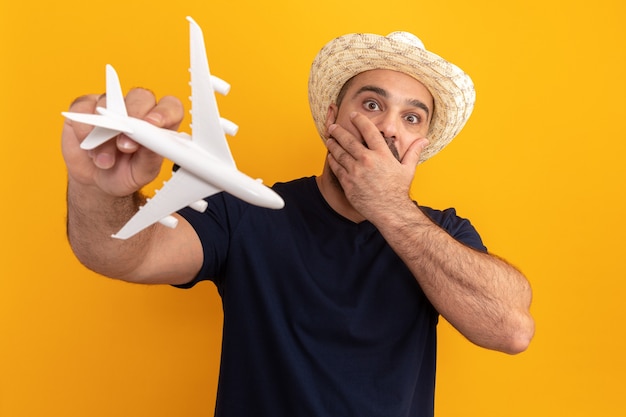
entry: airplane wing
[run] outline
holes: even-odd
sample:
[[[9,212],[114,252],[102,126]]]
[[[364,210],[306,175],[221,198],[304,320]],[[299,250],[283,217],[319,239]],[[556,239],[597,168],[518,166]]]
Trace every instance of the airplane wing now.
[[[191,174],[183,168],[179,168],[153,198],[150,199],[113,237],[121,239],[126,239],[175,212],[199,200],[222,191]]]
[[[62,112],[63,116],[77,122],[91,125],[117,131],[117,133],[123,132],[132,134],[133,132],[131,128],[119,120],[114,120],[106,116],[98,114],[79,113],[71,112]]]
[[[186,17],[190,24],[190,54],[191,94],[192,139],[195,143],[205,149],[230,166],[235,167],[235,162],[227,143],[224,131],[222,127],[207,58],[203,35],[201,29],[191,17]]]

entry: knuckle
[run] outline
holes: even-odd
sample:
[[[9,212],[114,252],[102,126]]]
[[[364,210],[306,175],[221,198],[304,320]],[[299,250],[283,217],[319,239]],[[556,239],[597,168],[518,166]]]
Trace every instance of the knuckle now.
[[[127,97],[130,98],[134,97],[146,99],[155,99],[155,95],[152,90],[142,87],[133,87],[128,93]]]
[[[76,98],[70,103],[69,109],[74,110],[86,109],[92,112],[95,107],[98,96],[93,94],[86,94],[88,95],[83,95]]]
[[[178,121],[183,118],[184,114],[184,107],[181,101],[177,97],[173,96],[163,96],[159,101],[157,105],[157,109],[161,110],[170,118],[174,121]]]

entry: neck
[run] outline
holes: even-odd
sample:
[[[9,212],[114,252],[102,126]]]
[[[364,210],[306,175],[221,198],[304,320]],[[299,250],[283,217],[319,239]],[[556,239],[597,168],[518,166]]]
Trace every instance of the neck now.
[[[347,219],[355,223],[359,223],[366,220],[349,202],[346,197],[344,191],[335,175],[330,169],[326,163],[325,165],[322,174],[316,178],[317,185],[323,197],[333,210]]]

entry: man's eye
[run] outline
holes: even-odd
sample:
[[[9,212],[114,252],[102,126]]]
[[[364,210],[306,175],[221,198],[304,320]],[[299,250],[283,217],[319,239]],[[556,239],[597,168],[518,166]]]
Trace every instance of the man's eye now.
[[[364,103],[364,107],[368,110],[378,110],[379,108],[379,106],[377,102],[372,100],[368,100]]]
[[[412,124],[416,124],[420,122],[421,121],[421,117],[418,115],[412,114],[405,116],[405,120],[410,123]]]

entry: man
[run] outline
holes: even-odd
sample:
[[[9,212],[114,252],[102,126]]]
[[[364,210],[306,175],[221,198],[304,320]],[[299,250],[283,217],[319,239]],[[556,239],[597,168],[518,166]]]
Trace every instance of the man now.
[[[63,149],[68,169],[68,237],[77,256],[86,266],[107,276],[134,282],[172,284],[187,288],[206,278],[214,281],[223,300],[224,331],[216,416],[432,416],[436,354],[436,326],[439,313],[475,344],[513,354],[525,350],[535,329],[529,310],[532,291],[523,275],[498,257],[488,254],[474,228],[451,209],[440,211],[418,206],[408,195],[417,164],[434,155],[462,129],[474,106],[474,89],[470,78],[455,66],[425,49],[417,37],[400,31],[386,37],[364,34],[345,35],[326,44],[314,61],[309,82],[309,96],[313,117],[329,151],[321,175],[273,186],[287,204],[281,211],[252,206],[224,193],[210,197],[207,213],[181,209],[179,226],[173,230],[156,225],[125,242],[109,238],[135,212],[142,199],[137,192],[159,173],[161,158],[123,136],[87,154],[78,145],[91,128],[67,121],[63,134]],[[149,91],[135,88],[126,97],[129,114],[175,130],[183,117],[181,102],[168,96],[157,102]],[[105,98],[87,95],[73,102],[72,111],[92,112]]]

